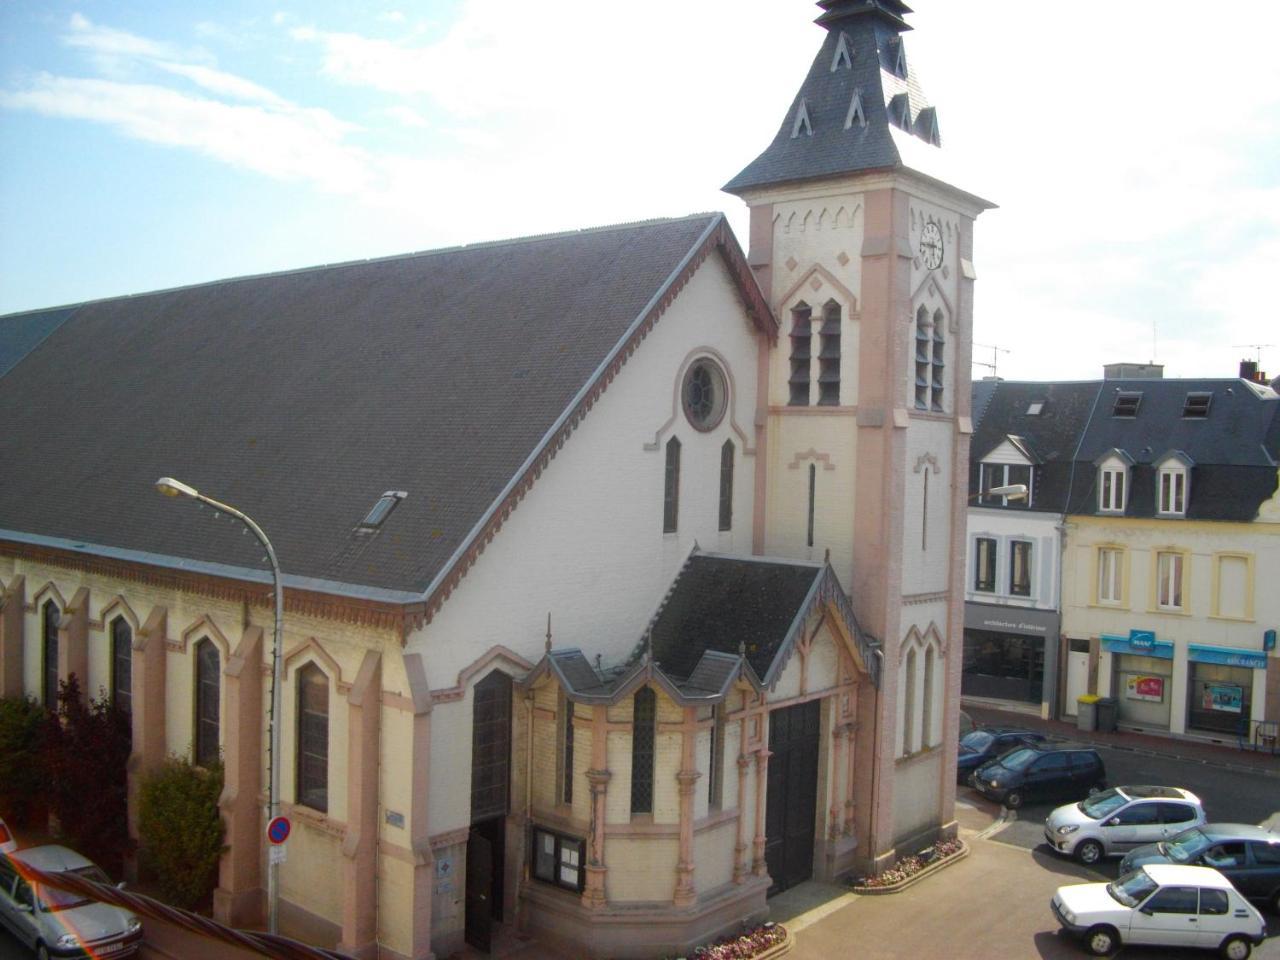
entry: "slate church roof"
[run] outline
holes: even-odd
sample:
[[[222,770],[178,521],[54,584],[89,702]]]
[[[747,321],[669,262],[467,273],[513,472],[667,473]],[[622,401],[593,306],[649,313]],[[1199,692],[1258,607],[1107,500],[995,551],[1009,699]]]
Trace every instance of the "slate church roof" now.
[[[817,22],[828,30],[825,39],[771,145],[723,188],[730,193],[740,193],[754,187],[905,165],[902,151],[896,140],[898,133],[937,148],[942,143],[937,113],[925,97],[906,50],[902,33],[911,29],[903,19],[912,10],[900,0],[818,0],[823,12]]]
[[[740,675],[758,689],[770,688],[786,666],[811,614],[826,604],[834,605],[873,683],[879,686],[878,642],[861,629],[833,570],[825,563],[758,557],[737,557],[693,552],[678,573],[631,658],[623,666],[605,671],[594,667],[580,649],[550,650],[523,681],[528,686],[548,672],[554,673],[565,693],[578,702],[611,703],[622,699],[648,680],[659,683],[679,703],[719,700]]]
[[[261,553],[236,523],[154,493],[154,480],[168,474],[244,510],[268,530],[291,586],[396,603],[441,601],[446,575],[459,577],[700,263],[717,255],[735,278],[744,307],[765,335],[776,336],[775,323],[721,214],[704,214],[223,281],[83,304],[55,312],[62,321],[0,380],[0,540],[67,549],[213,574],[262,580]],[[360,530],[361,522],[386,490],[407,492],[378,528]],[[0,317],[0,329],[34,329],[47,312]]]

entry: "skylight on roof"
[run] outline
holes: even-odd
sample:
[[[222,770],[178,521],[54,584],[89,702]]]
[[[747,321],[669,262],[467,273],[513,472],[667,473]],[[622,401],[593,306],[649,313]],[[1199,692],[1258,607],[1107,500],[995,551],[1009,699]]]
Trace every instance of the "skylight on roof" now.
[[[1032,401],[1028,406],[1026,413],[1029,416],[1040,416],[1045,405],[1045,401]]]
[[[390,513],[400,501],[407,497],[407,491],[387,491],[382,495],[359,525],[360,530],[370,531],[378,529]]]
[[[1136,417],[1142,398],[1142,393],[1137,391],[1117,391],[1112,416],[1129,418]]]
[[[1212,392],[1189,392],[1185,399],[1182,417],[1190,419],[1202,419],[1207,418],[1212,398]]]

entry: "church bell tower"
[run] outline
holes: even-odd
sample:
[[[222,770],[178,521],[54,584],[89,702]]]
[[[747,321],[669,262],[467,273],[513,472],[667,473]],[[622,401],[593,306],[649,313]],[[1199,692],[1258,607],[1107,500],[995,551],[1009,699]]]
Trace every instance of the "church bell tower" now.
[[[924,96],[906,38],[910,8],[900,0],[820,0],[821,46],[771,144],[724,187],[750,207],[749,261],[782,326],[777,344],[766,345],[767,399],[761,402],[768,447],[756,480],[767,491],[757,553],[820,559],[828,553],[862,627],[880,641],[883,680],[876,697],[858,705],[855,841],[837,858],[849,867],[878,871],[937,836],[954,835],[954,778],[963,634],[963,584],[974,278],[972,238],[975,217],[993,205],[949,182],[943,175],[945,156],[938,112]]]

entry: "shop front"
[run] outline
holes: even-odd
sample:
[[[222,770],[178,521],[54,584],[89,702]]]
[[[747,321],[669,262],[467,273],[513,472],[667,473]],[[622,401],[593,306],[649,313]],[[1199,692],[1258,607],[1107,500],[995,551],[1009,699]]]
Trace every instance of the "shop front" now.
[[[1174,646],[1171,642],[1156,640],[1152,632],[1135,630],[1125,637],[1103,635],[1101,639],[1102,651],[1112,656],[1112,695],[1117,699],[1117,716],[1120,723],[1151,729],[1169,730],[1171,726],[1173,691]]]
[[[1051,716],[1054,708],[1052,701],[1057,684],[1059,612],[968,602],[966,608],[962,681],[962,696],[999,701],[1012,705],[1037,705],[1041,715]]]
[[[1264,652],[1191,644],[1188,648],[1188,697],[1187,730],[1235,735],[1242,731],[1243,725],[1251,716],[1255,670],[1266,670],[1267,658]]]

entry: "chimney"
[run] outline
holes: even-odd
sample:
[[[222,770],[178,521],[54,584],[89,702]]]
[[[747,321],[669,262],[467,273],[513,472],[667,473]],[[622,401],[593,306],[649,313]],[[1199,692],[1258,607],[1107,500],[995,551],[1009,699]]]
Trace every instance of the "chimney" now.
[[[1250,381],[1256,381],[1258,374],[1258,365],[1256,361],[1248,360],[1241,360],[1239,364],[1239,378]]]
[[[1149,363],[1113,363],[1104,365],[1104,379],[1163,379],[1163,364]]]

